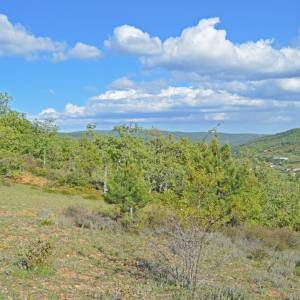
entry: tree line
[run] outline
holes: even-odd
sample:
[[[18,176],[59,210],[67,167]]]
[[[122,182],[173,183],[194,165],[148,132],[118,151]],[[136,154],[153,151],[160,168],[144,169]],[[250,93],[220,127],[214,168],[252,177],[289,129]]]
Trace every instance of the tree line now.
[[[209,142],[202,141],[194,142],[184,138],[178,140],[171,136],[164,136],[157,130],[146,130],[135,126],[115,126],[116,136],[96,135],[94,125],[89,123],[83,136],[79,139],[59,135],[54,120],[29,121],[24,114],[12,110],[9,106],[10,98],[8,94],[0,93],[0,177],[11,178],[25,172],[44,177],[57,186],[88,187],[99,190],[107,202],[118,206],[122,214],[132,214],[151,203],[158,202],[167,209],[171,206],[181,217],[193,217],[216,224],[233,226],[245,223],[254,223],[274,227],[290,227],[300,231],[300,188],[299,179],[276,173],[261,162],[252,160],[245,155],[233,156],[231,148],[228,144],[221,145],[216,138]]]

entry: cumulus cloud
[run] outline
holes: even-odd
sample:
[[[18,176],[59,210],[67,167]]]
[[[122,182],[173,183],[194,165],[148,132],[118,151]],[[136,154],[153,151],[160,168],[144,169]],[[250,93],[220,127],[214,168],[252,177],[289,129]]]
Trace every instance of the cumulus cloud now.
[[[47,37],[37,37],[26,30],[23,26],[19,24],[13,25],[8,19],[6,15],[0,14],[0,56],[9,55],[13,55],[24,56],[29,58],[39,52],[50,52],[50,53],[62,51],[65,47],[64,43],[56,42]]]
[[[226,31],[222,29],[217,29],[216,25],[220,22],[219,18],[211,18],[207,19],[203,19],[195,26],[184,29],[179,37],[171,37],[163,41],[156,37],[152,37],[148,34],[137,28],[126,25],[116,28],[113,37],[106,42],[106,46],[126,52],[140,55],[144,65],[148,67],[163,67],[170,70],[189,71],[193,71],[199,74],[203,74],[226,79],[239,78],[257,79],[289,77],[300,75],[300,50],[296,48],[286,47],[279,49],[275,49],[272,44],[272,39],[263,39],[256,41],[250,41],[239,44],[233,42],[228,39]]]
[[[118,51],[134,54],[145,55],[156,55],[160,53],[161,49],[161,40],[157,37],[152,37],[147,33],[133,26],[124,25],[114,29],[113,36],[109,39],[104,42],[104,43],[107,48],[111,48]]]
[[[265,103],[259,99],[252,99],[231,94],[225,91],[216,91],[209,89],[204,89],[188,87],[174,87],[170,86],[160,90],[157,92],[149,92],[139,88],[134,88],[123,90],[109,90],[97,96],[92,97],[89,103],[90,108],[88,110],[95,112],[110,111],[122,113],[131,112],[159,112],[179,110],[186,111],[198,111],[204,108],[241,107],[259,107]]]
[[[257,97],[265,99],[275,100],[279,102],[294,101],[300,101],[300,77],[296,77],[292,78],[270,79],[253,81],[235,82],[219,82],[215,84],[215,87],[218,86],[230,91],[235,92],[248,97]]]
[[[134,82],[126,77],[123,77],[119,78],[114,81],[109,85],[109,89],[124,90],[133,88],[135,86]]]
[[[66,103],[65,110],[66,114],[72,116],[77,116],[84,115],[85,111],[85,107],[74,105],[76,104],[69,103],[67,105]]]
[[[0,13],[0,56],[19,56],[28,59],[33,59],[47,55],[54,61],[60,61],[68,59],[96,59],[101,57],[101,51],[96,47],[79,42],[75,44],[75,46],[70,48],[66,43],[55,41],[48,37],[39,37],[28,31],[20,24],[12,24],[6,15]]]
[[[130,120],[138,120],[143,123],[150,123],[158,120],[165,122],[194,122],[197,120],[210,121],[230,120],[230,112],[235,112],[241,110],[251,110],[261,108],[265,106],[265,102],[259,99],[252,99],[229,93],[223,90],[217,90],[179,86],[170,86],[152,90],[146,90],[142,85],[132,82],[134,87],[121,89],[110,89],[98,95],[91,97],[84,106],[80,106],[70,103],[66,105],[64,111],[58,112],[52,108],[46,109],[39,114],[41,118],[52,116],[56,116],[61,122],[70,122],[71,119],[84,122],[89,120],[114,123],[123,122]]]
[[[65,128],[77,126],[82,129],[88,122],[93,122],[103,127],[110,128],[115,125],[131,122],[137,122],[143,126],[156,126],[162,128],[178,129],[182,126],[199,130],[209,128],[219,122],[224,121],[223,127],[229,125],[236,129],[236,124],[239,124],[238,130],[244,126],[250,131],[260,127],[262,132],[271,126],[278,128],[285,128],[293,126],[297,126],[297,122],[300,111],[300,101],[292,100],[281,101],[275,98],[269,99],[242,95],[216,85],[214,87],[180,86],[170,85],[152,89],[140,82],[136,82],[123,78],[119,82],[111,84],[107,90],[88,99],[84,105],[79,105],[72,103],[68,103],[63,110],[58,112],[53,108],[44,109],[38,117],[43,118],[56,117],[59,126]],[[237,82],[234,86],[240,87]]]
[[[55,119],[59,117],[60,113],[58,112],[53,108],[47,108],[43,110],[39,113],[38,118],[44,119],[51,118]]]
[[[71,58],[84,60],[87,59],[97,59],[101,57],[102,55],[101,51],[96,47],[79,42],[75,44],[75,46],[68,51],[68,56]]]

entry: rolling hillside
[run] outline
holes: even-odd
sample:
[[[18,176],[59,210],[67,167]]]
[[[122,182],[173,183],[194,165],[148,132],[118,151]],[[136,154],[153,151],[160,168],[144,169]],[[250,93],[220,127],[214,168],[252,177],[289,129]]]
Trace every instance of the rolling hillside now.
[[[266,135],[247,133],[236,134],[222,133],[218,133],[218,136],[222,144],[227,143],[231,144],[234,148],[234,146],[242,145],[249,142],[265,136]],[[196,142],[204,139],[209,140],[214,136],[205,132],[191,132],[169,131],[160,131],[166,136],[170,134],[175,136],[175,138],[188,138]],[[84,134],[84,131],[76,131],[78,132],[62,133],[61,134],[73,137],[78,138]],[[109,135],[115,135],[116,133],[111,130],[98,130],[96,131],[98,134]]]
[[[296,169],[300,168],[300,128],[297,128],[273,135],[263,137],[247,143],[237,148],[240,150],[247,149],[253,155],[258,158],[268,161],[271,165],[279,166],[284,169]]]

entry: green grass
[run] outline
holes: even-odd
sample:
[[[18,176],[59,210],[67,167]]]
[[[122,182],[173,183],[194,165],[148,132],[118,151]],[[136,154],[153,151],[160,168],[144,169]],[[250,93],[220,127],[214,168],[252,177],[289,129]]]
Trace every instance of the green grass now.
[[[149,241],[153,240],[160,243],[153,231],[149,230],[140,232],[126,231],[122,229],[112,230],[108,229],[104,230],[81,228],[74,225],[71,218],[67,217],[64,212],[67,207],[79,205],[89,211],[102,211],[106,213],[112,208],[102,200],[90,200],[74,195],[66,195],[44,192],[40,189],[21,185],[11,186],[0,186],[0,299],[115,299],[119,295],[124,299],[192,299],[186,297],[186,291],[178,286],[164,281],[159,281],[148,269],[144,269],[138,266],[137,261],[154,261],[156,249],[149,246]],[[284,276],[280,271],[280,266],[275,265],[266,272],[267,268],[272,261],[272,251],[268,248],[268,255],[261,257],[249,258],[251,244],[242,239],[235,243],[223,235],[218,235],[207,254],[207,259],[201,267],[201,277],[208,286],[220,288],[224,286],[244,291],[250,295],[250,299],[274,299],[274,294],[279,300],[290,295],[300,293],[300,286],[299,267]],[[26,253],[38,239],[49,242],[53,248],[53,252],[44,263],[31,270],[27,270],[19,266],[20,254]],[[220,252],[233,257],[214,266]]]

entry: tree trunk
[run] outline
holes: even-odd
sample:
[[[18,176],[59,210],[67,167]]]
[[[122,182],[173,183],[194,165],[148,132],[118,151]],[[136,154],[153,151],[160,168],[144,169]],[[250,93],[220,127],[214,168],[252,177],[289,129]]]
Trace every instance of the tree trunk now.
[[[108,191],[107,179],[108,175],[108,168],[106,164],[105,163],[104,172],[104,179],[103,192],[105,195]]]
[[[46,164],[46,149],[44,149],[43,154],[43,168],[45,168]]]
[[[133,209],[134,208],[130,207],[130,219],[132,223],[133,221]]]

